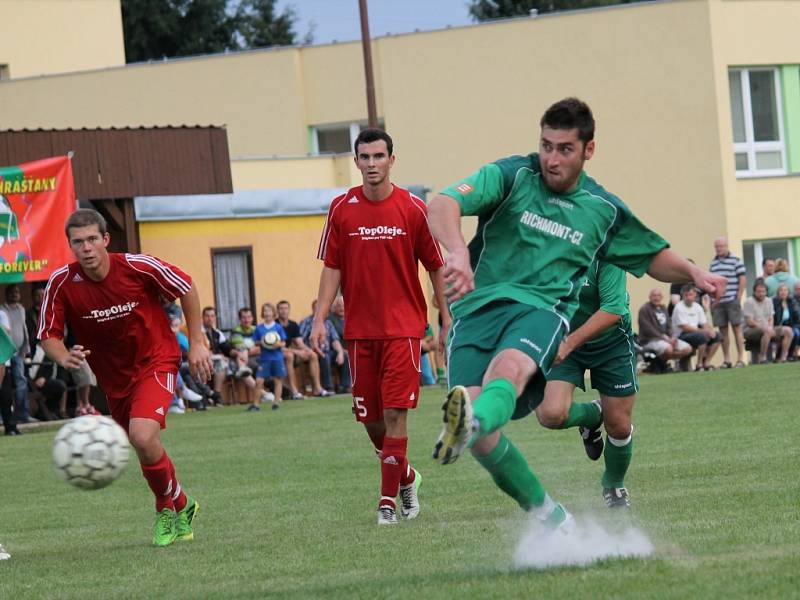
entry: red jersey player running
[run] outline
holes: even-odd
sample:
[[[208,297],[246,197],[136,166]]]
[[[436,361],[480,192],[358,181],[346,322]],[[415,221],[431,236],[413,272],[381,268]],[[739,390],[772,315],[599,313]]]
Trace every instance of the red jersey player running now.
[[[201,381],[207,381],[212,371],[209,353],[204,344],[198,293],[190,277],[173,265],[147,255],[108,253],[109,236],[104,218],[95,210],[79,209],[67,219],[65,230],[71,248],[77,260],[55,271],[48,282],[40,315],[39,338],[46,354],[59,365],[68,369],[78,369],[86,358],[107,396],[112,416],[128,433],[130,441],[138,455],[143,474],[155,496],[157,514],[153,542],[157,546],[166,546],[178,539],[193,540],[191,525],[199,504],[183,491],[177,479],[174,466],[161,444],[160,429],[165,428],[165,415],[172,400],[181,354],[162,307],[162,298],[173,300],[180,298],[190,336],[189,365]],[[65,322],[69,325],[82,346],[65,347],[63,340]]]
[[[395,159],[391,137],[380,129],[364,129],[354,142],[355,162],[363,177],[363,183],[331,202],[317,257],[324,261],[311,336],[312,348],[319,349],[326,338],[324,322],[341,283],[346,313],[344,335],[348,343],[355,417],[362,422],[381,459],[381,496],[378,508],[378,524],[397,524],[395,498],[401,495],[401,516],[410,519],[419,515],[418,489],[422,477],[407,461],[407,411],[417,406],[420,378],[420,344],[427,323],[426,306],[418,275],[418,260],[429,273],[439,305],[444,308],[443,257],[429,230],[425,203],[406,190],[391,184],[389,173]],[[440,340],[441,348],[451,319],[445,307]]]

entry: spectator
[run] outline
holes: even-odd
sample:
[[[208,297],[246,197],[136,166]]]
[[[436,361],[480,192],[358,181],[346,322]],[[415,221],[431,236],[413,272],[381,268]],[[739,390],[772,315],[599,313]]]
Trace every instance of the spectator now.
[[[744,337],[748,344],[758,347],[758,364],[768,363],[768,355],[769,345],[773,340],[781,343],[781,350],[778,358],[779,362],[785,362],[793,335],[791,328],[787,327],[780,328],[780,333],[774,328],[774,304],[767,296],[767,286],[759,279],[755,284],[753,290],[753,296],[746,300],[744,306],[744,314],[745,322]]]
[[[13,377],[11,369],[11,358],[3,364],[0,364],[0,414],[2,417],[5,435],[10,436],[14,436],[22,434],[17,427],[16,417],[13,409],[14,401],[14,390]],[[4,310],[0,309],[0,327],[3,327],[9,337],[10,337],[11,324],[7,314]]]
[[[95,375],[92,370],[87,361],[83,361],[81,368],[69,370],[68,373],[76,390],[76,403],[75,416],[90,415],[100,415],[101,413],[91,404],[90,399],[92,388],[97,386],[97,381]],[[68,326],[65,326],[65,343],[68,348],[72,348],[77,343]]]
[[[709,325],[702,305],[696,301],[697,294],[695,287],[691,284],[685,284],[682,289],[682,302],[675,306],[672,318],[673,333],[681,340],[688,343],[697,350],[697,355],[695,371],[714,370],[710,363],[720,344],[720,335]]]
[[[425,332],[420,344],[421,350],[420,366],[421,382],[422,385],[436,385],[437,379],[433,372],[430,357],[430,353],[438,347],[438,343],[435,337],[430,323],[426,323]]]
[[[329,391],[334,391],[331,374],[331,369],[333,364],[337,365],[341,372],[345,359],[345,353],[337,333],[332,323],[327,318],[325,322],[326,336],[326,340],[319,350],[319,357],[321,381],[323,387]],[[299,325],[302,336],[305,344],[310,347],[310,338],[317,302],[315,299],[312,303],[312,313],[301,321]]]
[[[27,330],[25,309],[20,302],[21,294],[19,286],[15,285],[8,285],[5,290],[5,297],[6,301],[0,308],[6,312],[9,318],[11,326],[10,336],[17,348],[17,352],[11,359],[11,368],[15,393],[15,405],[18,422],[25,423],[38,420],[31,417],[29,413],[27,379],[25,373],[25,358],[30,354],[30,348]]]
[[[798,281],[794,286],[794,299],[800,306],[800,281]]]
[[[638,315],[639,342],[645,350],[653,351],[662,361],[687,359],[694,352],[691,345],[676,335],[671,335],[671,325],[669,313],[662,304],[663,294],[659,288],[653,288],[649,295],[649,301],[640,308]]]
[[[785,284],[789,289],[794,289],[798,279],[789,273],[789,264],[786,259],[780,258],[775,261],[774,273],[765,278],[764,282],[767,288],[767,295],[772,298],[776,295],[778,288],[781,284]]]
[[[765,257],[762,262],[762,273],[759,278],[766,279],[774,274],[776,267],[776,263],[775,259],[770,257]]]
[[[202,330],[207,339],[212,361],[213,369],[211,384],[216,395],[221,401],[221,395],[224,383],[227,377],[229,366],[229,358],[232,348],[225,335],[217,326],[217,313],[214,307],[208,306],[203,309],[202,316],[203,323]]]
[[[60,375],[59,368],[54,362],[47,358],[42,347],[38,345],[30,365],[29,374],[35,394],[30,400],[31,413],[41,415],[42,420],[56,420],[56,413],[60,419],[68,418],[66,407],[67,403],[67,385]]]
[[[28,333],[28,338],[30,345],[29,354],[34,355],[38,343],[37,334],[39,323],[39,314],[43,302],[45,287],[44,283],[33,284],[31,291],[31,298],[32,304],[31,308],[26,311],[26,325]]]
[[[788,351],[787,360],[792,361],[796,360],[796,352],[797,346],[800,341],[800,305],[790,296],[788,287],[785,283],[778,286],[776,295],[773,299],[774,313],[774,321],[776,325],[776,329],[786,327],[792,329],[792,341]]]
[[[343,296],[338,295],[332,303],[328,318],[336,331],[344,352],[344,360],[338,369],[339,373],[339,385],[337,389],[337,393],[351,393],[351,377],[349,363],[349,355],[347,346],[347,342],[344,337],[345,315],[345,306]]]
[[[264,381],[269,378],[273,385],[274,395],[272,399],[272,409],[276,410],[280,407],[282,400],[282,380],[287,374],[282,350],[286,345],[286,333],[282,326],[276,321],[277,311],[271,303],[265,303],[262,307],[261,315],[264,321],[256,327],[253,338],[256,343],[260,348],[259,365],[256,376],[256,389],[260,391],[264,390]],[[261,398],[257,397],[256,401],[248,407],[248,411],[260,411]],[[276,343],[268,343],[266,338],[271,333],[278,335]]]
[[[208,407],[220,402],[221,398],[220,394],[208,386],[206,381],[199,381],[192,373],[188,362],[189,340],[182,328],[182,322],[180,318],[174,316],[170,321],[170,327],[176,337],[182,356],[182,360],[179,369],[179,374],[182,380],[182,387],[181,398],[189,403],[189,407],[195,410],[204,410]]]
[[[179,347],[181,351],[183,360],[186,360],[189,349],[189,341],[186,335],[181,329],[181,319],[178,317],[171,317],[170,322],[170,327],[177,339]]]
[[[713,323],[720,329],[724,359],[722,368],[731,368],[730,347],[730,335],[727,328],[730,324],[737,349],[737,359],[736,367],[744,367],[744,342],[742,334],[742,318],[741,298],[746,287],[745,266],[743,262],[729,251],[727,238],[721,237],[716,239],[714,243],[716,255],[710,265],[710,273],[726,277],[728,284],[720,302],[712,310]]]
[[[230,354],[233,360],[232,372],[235,379],[242,381],[248,391],[248,404],[256,404],[256,394],[261,397],[261,401],[266,401],[267,395],[265,390],[256,390],[256,383],[254,375],[259,365],[258,356],[260,352],[253,338],[255,331],[254,319],[252,311],[249,307],[244,307],[238,310],[239,324],[231,331],[230,342],[232,349]]]
[[[304,397],[301,391],[305,387],[301,384],[296,367],[300,367],[303,364],[307,365],[312,384],[312,391],[315,396],[326,397],[332,395],[321,384],[320,374],[319,357],[305,344],[298,324],[289,318],[291,307],[287,300],[281,300],[277,306],[278,317],[277,321],[283,328],[286,333],[287,339],[286,346],[283,351],[290,394],[293,399],[300,399]]]

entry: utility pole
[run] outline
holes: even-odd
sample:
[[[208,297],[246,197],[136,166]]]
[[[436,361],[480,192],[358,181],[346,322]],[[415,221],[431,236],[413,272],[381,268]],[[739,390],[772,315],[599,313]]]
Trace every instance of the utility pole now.
[[[359,0],[362,45],[365,73],[368,116],[368,122],[370,127],[378,127],[378,119],[376,106],[374,80],[373,71],[371,49],[371,40],[369,30],[367,0]]]

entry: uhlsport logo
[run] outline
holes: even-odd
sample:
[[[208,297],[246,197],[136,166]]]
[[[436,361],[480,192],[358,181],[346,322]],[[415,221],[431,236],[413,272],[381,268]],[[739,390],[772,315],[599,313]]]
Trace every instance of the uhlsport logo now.
[[[351,236],[358,236],[363,240],[389,240],[399,236],[404,236],[408,233],[400,227],[397,226],[381,225],[370,227],[358,226],[356,231],[348,233]]]
[[[103,322],[127,316],[132,313],[134,308],[140,304],[140,302],[132,301],[124,304],[119,304],[103,309],[94,309],[90,311],[88,315],[85,315],[81,318],[88,319],[93,319],[97,322]]]

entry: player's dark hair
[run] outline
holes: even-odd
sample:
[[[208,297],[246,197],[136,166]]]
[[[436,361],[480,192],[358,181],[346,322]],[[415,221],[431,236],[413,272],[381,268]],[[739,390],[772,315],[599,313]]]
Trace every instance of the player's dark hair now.
[[[687,292],[695,290],[695,286],[691,284],[684,284],[681,288],[681,294],[682,296],[686,294]]]
[[[248,312],[252,313],[252,309],[249,307],[243,307],[238,310],[238,317],[241,318],[242,314],[246,312]]]
[[[279,307],[284,304],[290,306],[291,308],[291,306],[288,300],[280,300],[277,304],[276,306]]]
[[[389,157],[393,154],[393,142],[388,133],[380,129],[374,128],[366,128],[359,133],[354,143],[354,153],[358,156],[358,148],[360,144],[367,144],[382,140],[386,142]]]
[[[69,232],[70,228],[80,228],[96,224],[101,235],[105,235],[107,231],[107,224],[105,219],[98,211],[91,209],[78,209],[69,216],[65,225],[65,234],[69,240]]]
[[[579,139],[585,143],[594,139],[595,123],[591,110],[587,104],[577,98],[569,97],[555,103],[548,108],[540,120],[540,125],[543,129],[546,126],[552,129],[563,130],[577,129]]]
[[[213,306],[207,306],[202,309],[202,313],[200,314],[204,315],[208,312],[210,311],[214,311],[216,314],[216,308]]]

